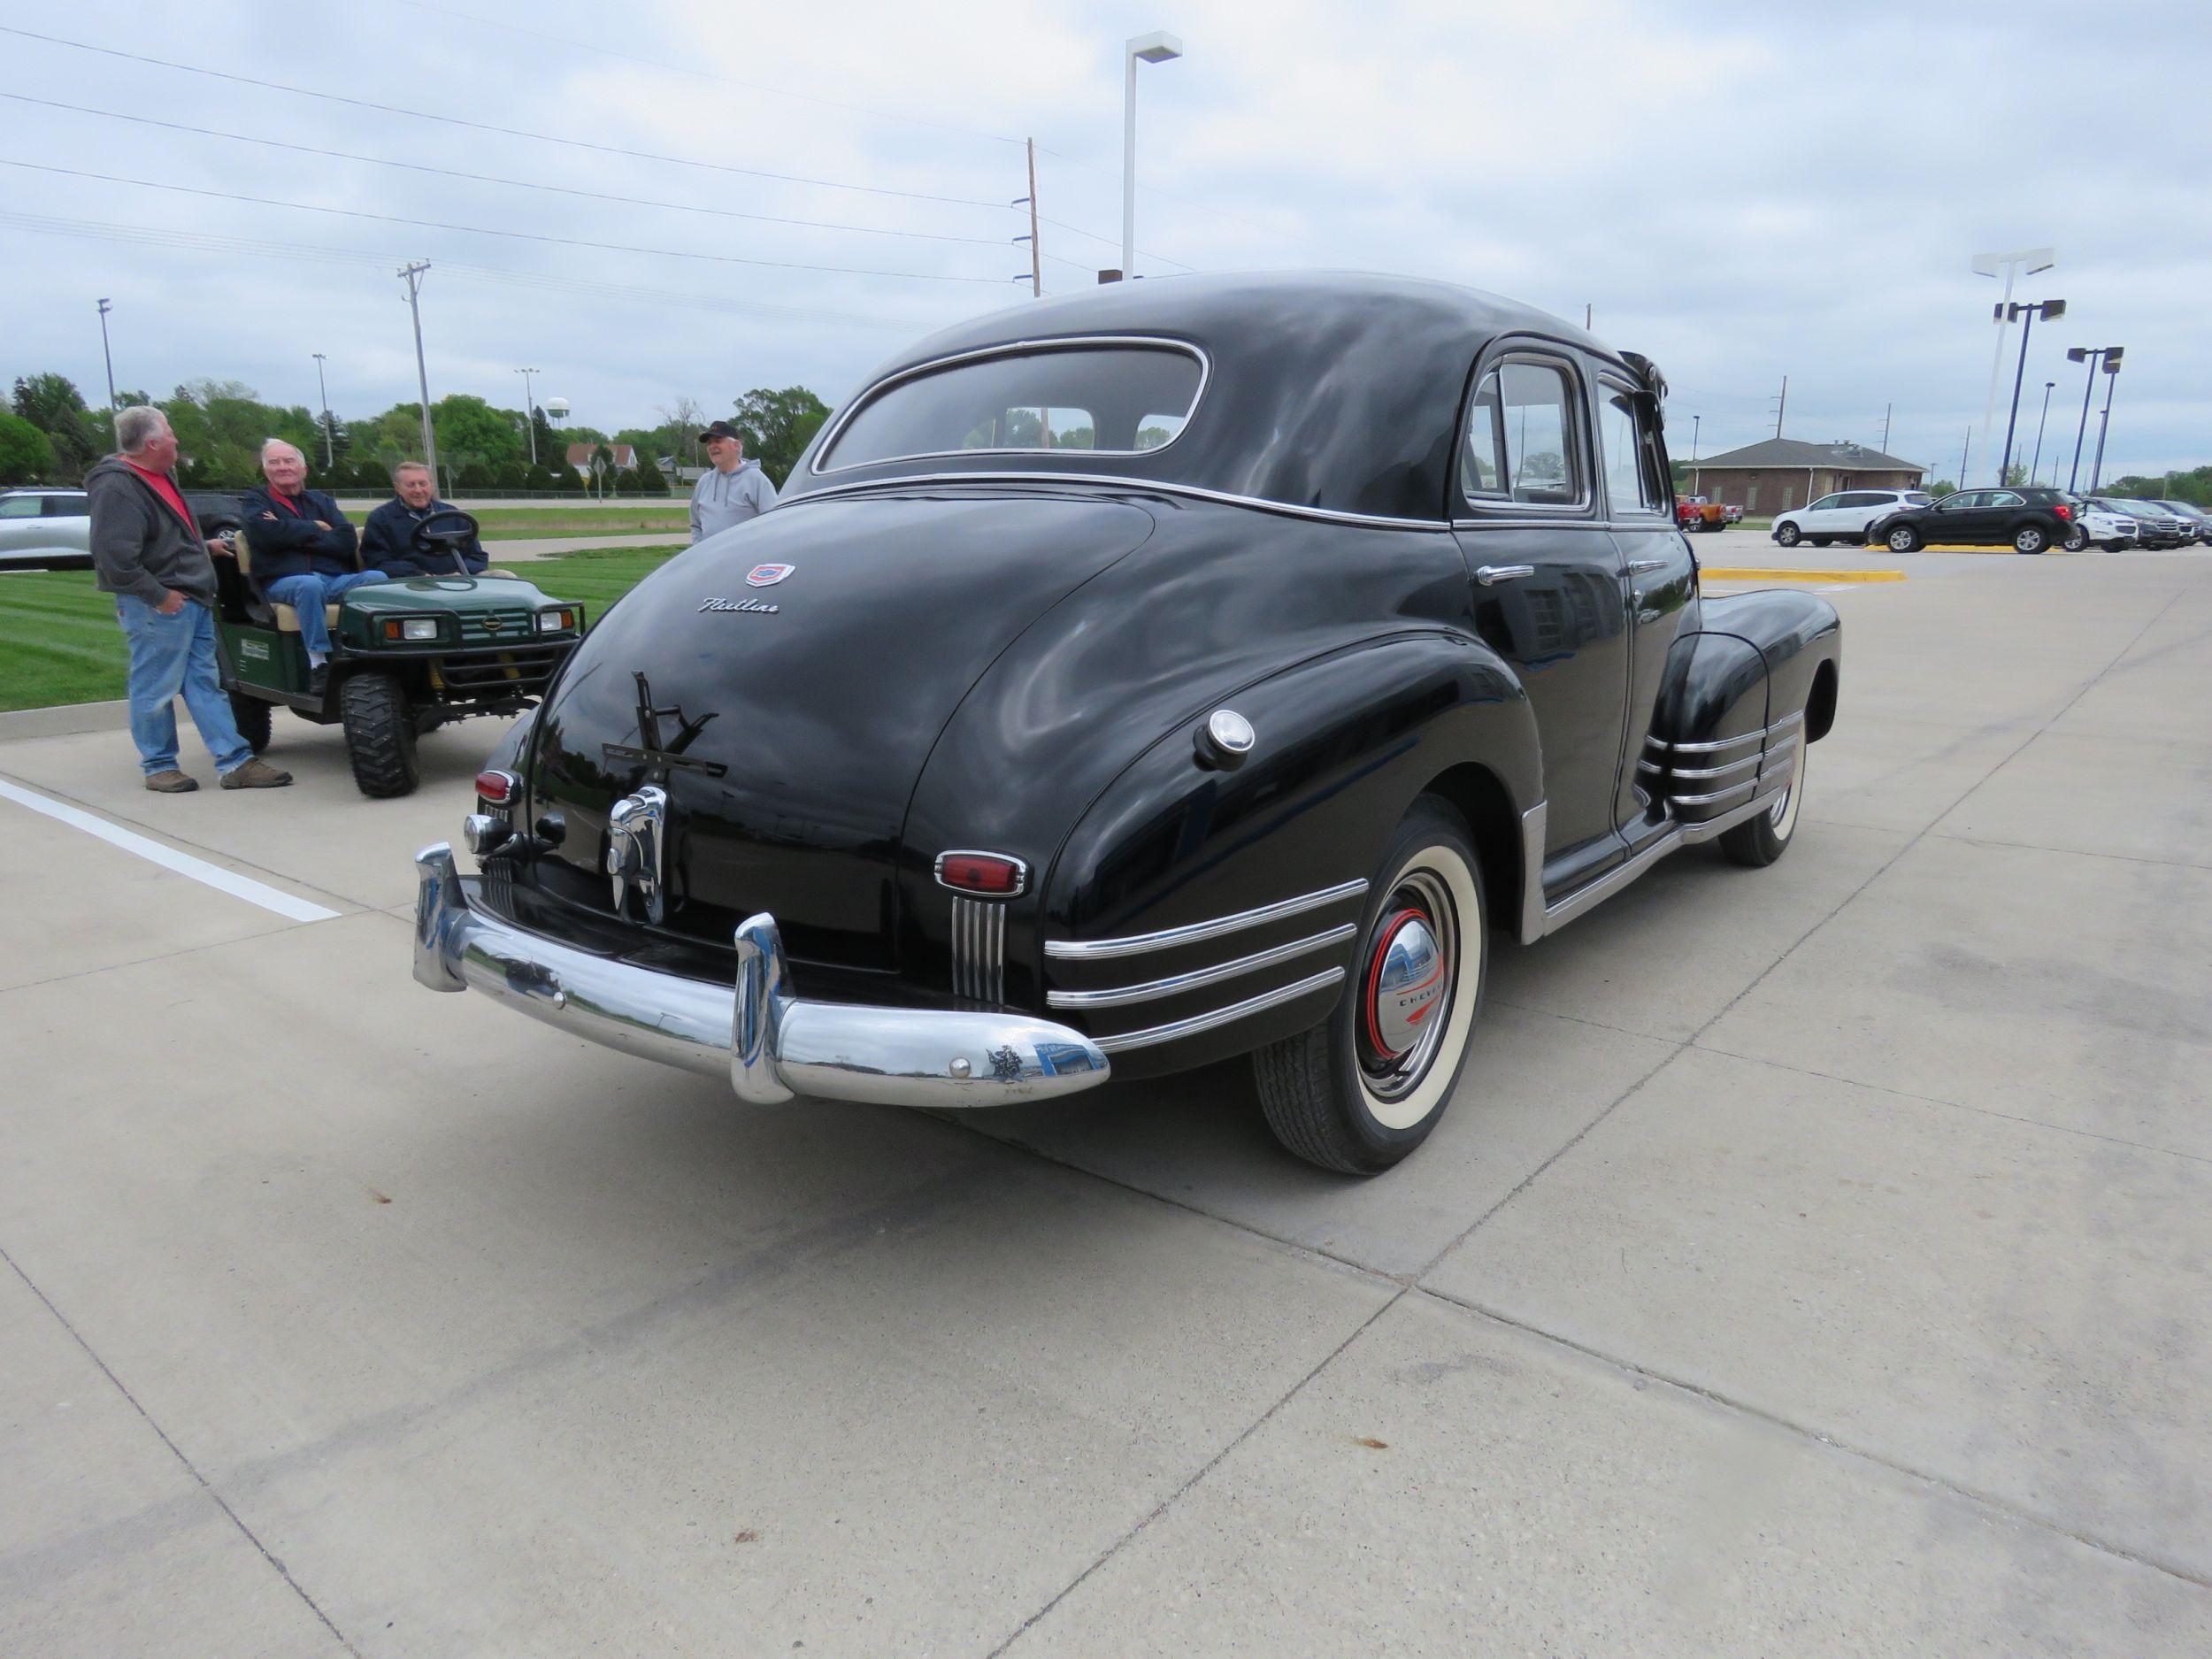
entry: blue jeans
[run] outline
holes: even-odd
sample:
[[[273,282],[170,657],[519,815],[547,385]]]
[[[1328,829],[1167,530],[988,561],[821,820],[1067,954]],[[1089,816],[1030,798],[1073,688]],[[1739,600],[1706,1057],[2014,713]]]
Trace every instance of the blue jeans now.
[[[252,758],[252,750],[237,730],[227,695],[220,685],[214,617],[206,606],[188,601],[174,616],[163,616],[155,607],[131,595],[116,596],[116,611],[128,644],[127,692],[130,729],[147,775],[178,768],[178,733],[173,702],[180,694],[220,772],[227,774]]]
[[[272,603],[289,605],[296,611],[302,643],[311,654],[326,654],[331,647],[325,618],[325,606],[357,587],[388,580],[383,572],[373,570],[338,575],[303,573],[276,578],[262,586],[263,596]]]

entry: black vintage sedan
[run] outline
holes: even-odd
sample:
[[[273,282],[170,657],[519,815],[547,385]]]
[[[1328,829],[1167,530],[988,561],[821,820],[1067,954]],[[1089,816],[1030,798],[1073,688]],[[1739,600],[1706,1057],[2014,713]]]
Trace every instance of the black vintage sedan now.
[[[1648,362],[1528,307],[1448,285],[1357,276],[1207,276],[1110,286],[962,324],[893,360],[825,426],[772,511],[679,555],[616,605],[482,775],[465,835],[481,873],[465,877],[445,844],[420,854],[415,974],[434,990],[472,989],[594,1041],[726,1078],[742,1100],[831,1099],[962,1107],[1043,1099],[1250,1054],[1268,1123],[1293,1153],[1333,1170],[1376,1171],[1408,1154],[1436,1125],[1470,1052],[1494,935],[1538,941],[1686,845],[1712,840],[1742,864],[1771,864],[1799,824],[1808,749],[1836,716],[1839,638],[1832,608],[1801,591],[1707,597],[1671,511],[1659,377]]]

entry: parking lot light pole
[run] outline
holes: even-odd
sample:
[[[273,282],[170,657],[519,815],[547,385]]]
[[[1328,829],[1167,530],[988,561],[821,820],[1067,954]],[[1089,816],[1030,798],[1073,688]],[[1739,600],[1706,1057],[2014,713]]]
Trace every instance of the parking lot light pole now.
[[[1138,63],[1160,63],[1182,58],[1184,47],[1178,37],[1160,30],[1129,39],[1125,43],[1125,127],[1123,153],[1123,279],[1135,278],[1133,236],[1135,218],[1135,130]]]
[[[2108,356],[2116,359],[2123,354],[2124,347],[2097,349],[2072,348],[2066,354],[2070,361],[2090,365],[2085,373],[2084,402],[2078,431],[2077,446],[2069,478],[2068,490],[2072,492],[2078,485],[2078,466],[2085,435],[2085,425],[2098,361]]]
[[[110,411],[111,417],[117,407],[117,402],[107,322],[107,318],[111,309],[111,301],[104,296],[96,301],[103,338],[104,360],[105,364]]]
[[[2109,417],[2122,354],[2121,348],[2107,349],[2101,368],[2108,380],[2108,393],[2107,401],[2101,417],[2100,436],[2093,465],[2091,493],[2094,493],[2101,480],[2101,459],[2108,430]]]
[[[536,413],[532,389],[532,376],[542,371],[534,367],[523,367],[513,371],[524,377],[526,387],[526,422],[529,434],[531,464],[534,470],[539,465],[537,448],[535,442]]]
[[[2056,320],[2065,314],[2066,302],[2062,299],[2015,304],[2007,308],[2010,315],[2004,320],[2024,319],[2022,342],[2008,416],[2006,439],[1997,480],[2001,488],[2007,485],[2016,423],[2017,406],[2024,373],[2024,363],[2033,323],[2039,316],[2047,320]]]
[[[318,365],[319,395],[322,416],[323,431],[326,442],[326,467],[327,472],[334,467],[334,456],[330,412],[328,404],[325,373],[326,354],[319,351],[311,354]]]
[[[2055,249],[2043,248],[1977,254],[1970,264],[1975,273],[1993,278],[2002,274],[2005,290],[1994,314],[1998,333],[1982,430],[1985,435],[1993,429],[1994,406],[2001,378],[2001,362],[2009,321],[2006,311],[2011,304],[2014,282],[2023,270],[2032,276],[2055,265]],[[1970,481],[1962,473],[1959,480],[1962,489]],[[1996,481],[2002,484],[2001,472]]]
[[[2039,466],[2039,457],[2052,393],[2055,385],[2055,381],[2046,381],[2046,394],[2039,423],[2038,436],[2029,473],[2028,482],[2032,487],[2035,484]]]

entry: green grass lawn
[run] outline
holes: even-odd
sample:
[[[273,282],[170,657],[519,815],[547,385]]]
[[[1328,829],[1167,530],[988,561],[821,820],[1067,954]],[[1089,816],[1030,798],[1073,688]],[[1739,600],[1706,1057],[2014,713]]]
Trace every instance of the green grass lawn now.
[[[111,596],[97,591],[88,571],[0,575],[0,711],[120,698],[124,695],[127,654]],[[551,597],[581,602],[594,622],[634,584],[682,548],[675,546],[598,550],[527,562],[511,566]]]

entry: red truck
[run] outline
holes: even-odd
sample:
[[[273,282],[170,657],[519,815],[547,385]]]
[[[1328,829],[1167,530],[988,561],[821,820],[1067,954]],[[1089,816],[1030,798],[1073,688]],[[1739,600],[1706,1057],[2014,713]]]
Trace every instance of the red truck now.
[[[1685,533],[1710,533],[1721,531],[1730,520],[1727,516],[1729,510],[1718,503],[1712,503],[1701,495],[1677,495],[1678,524]],[[1740,510],[1736,510],[1736,516],[1740,518]]]

